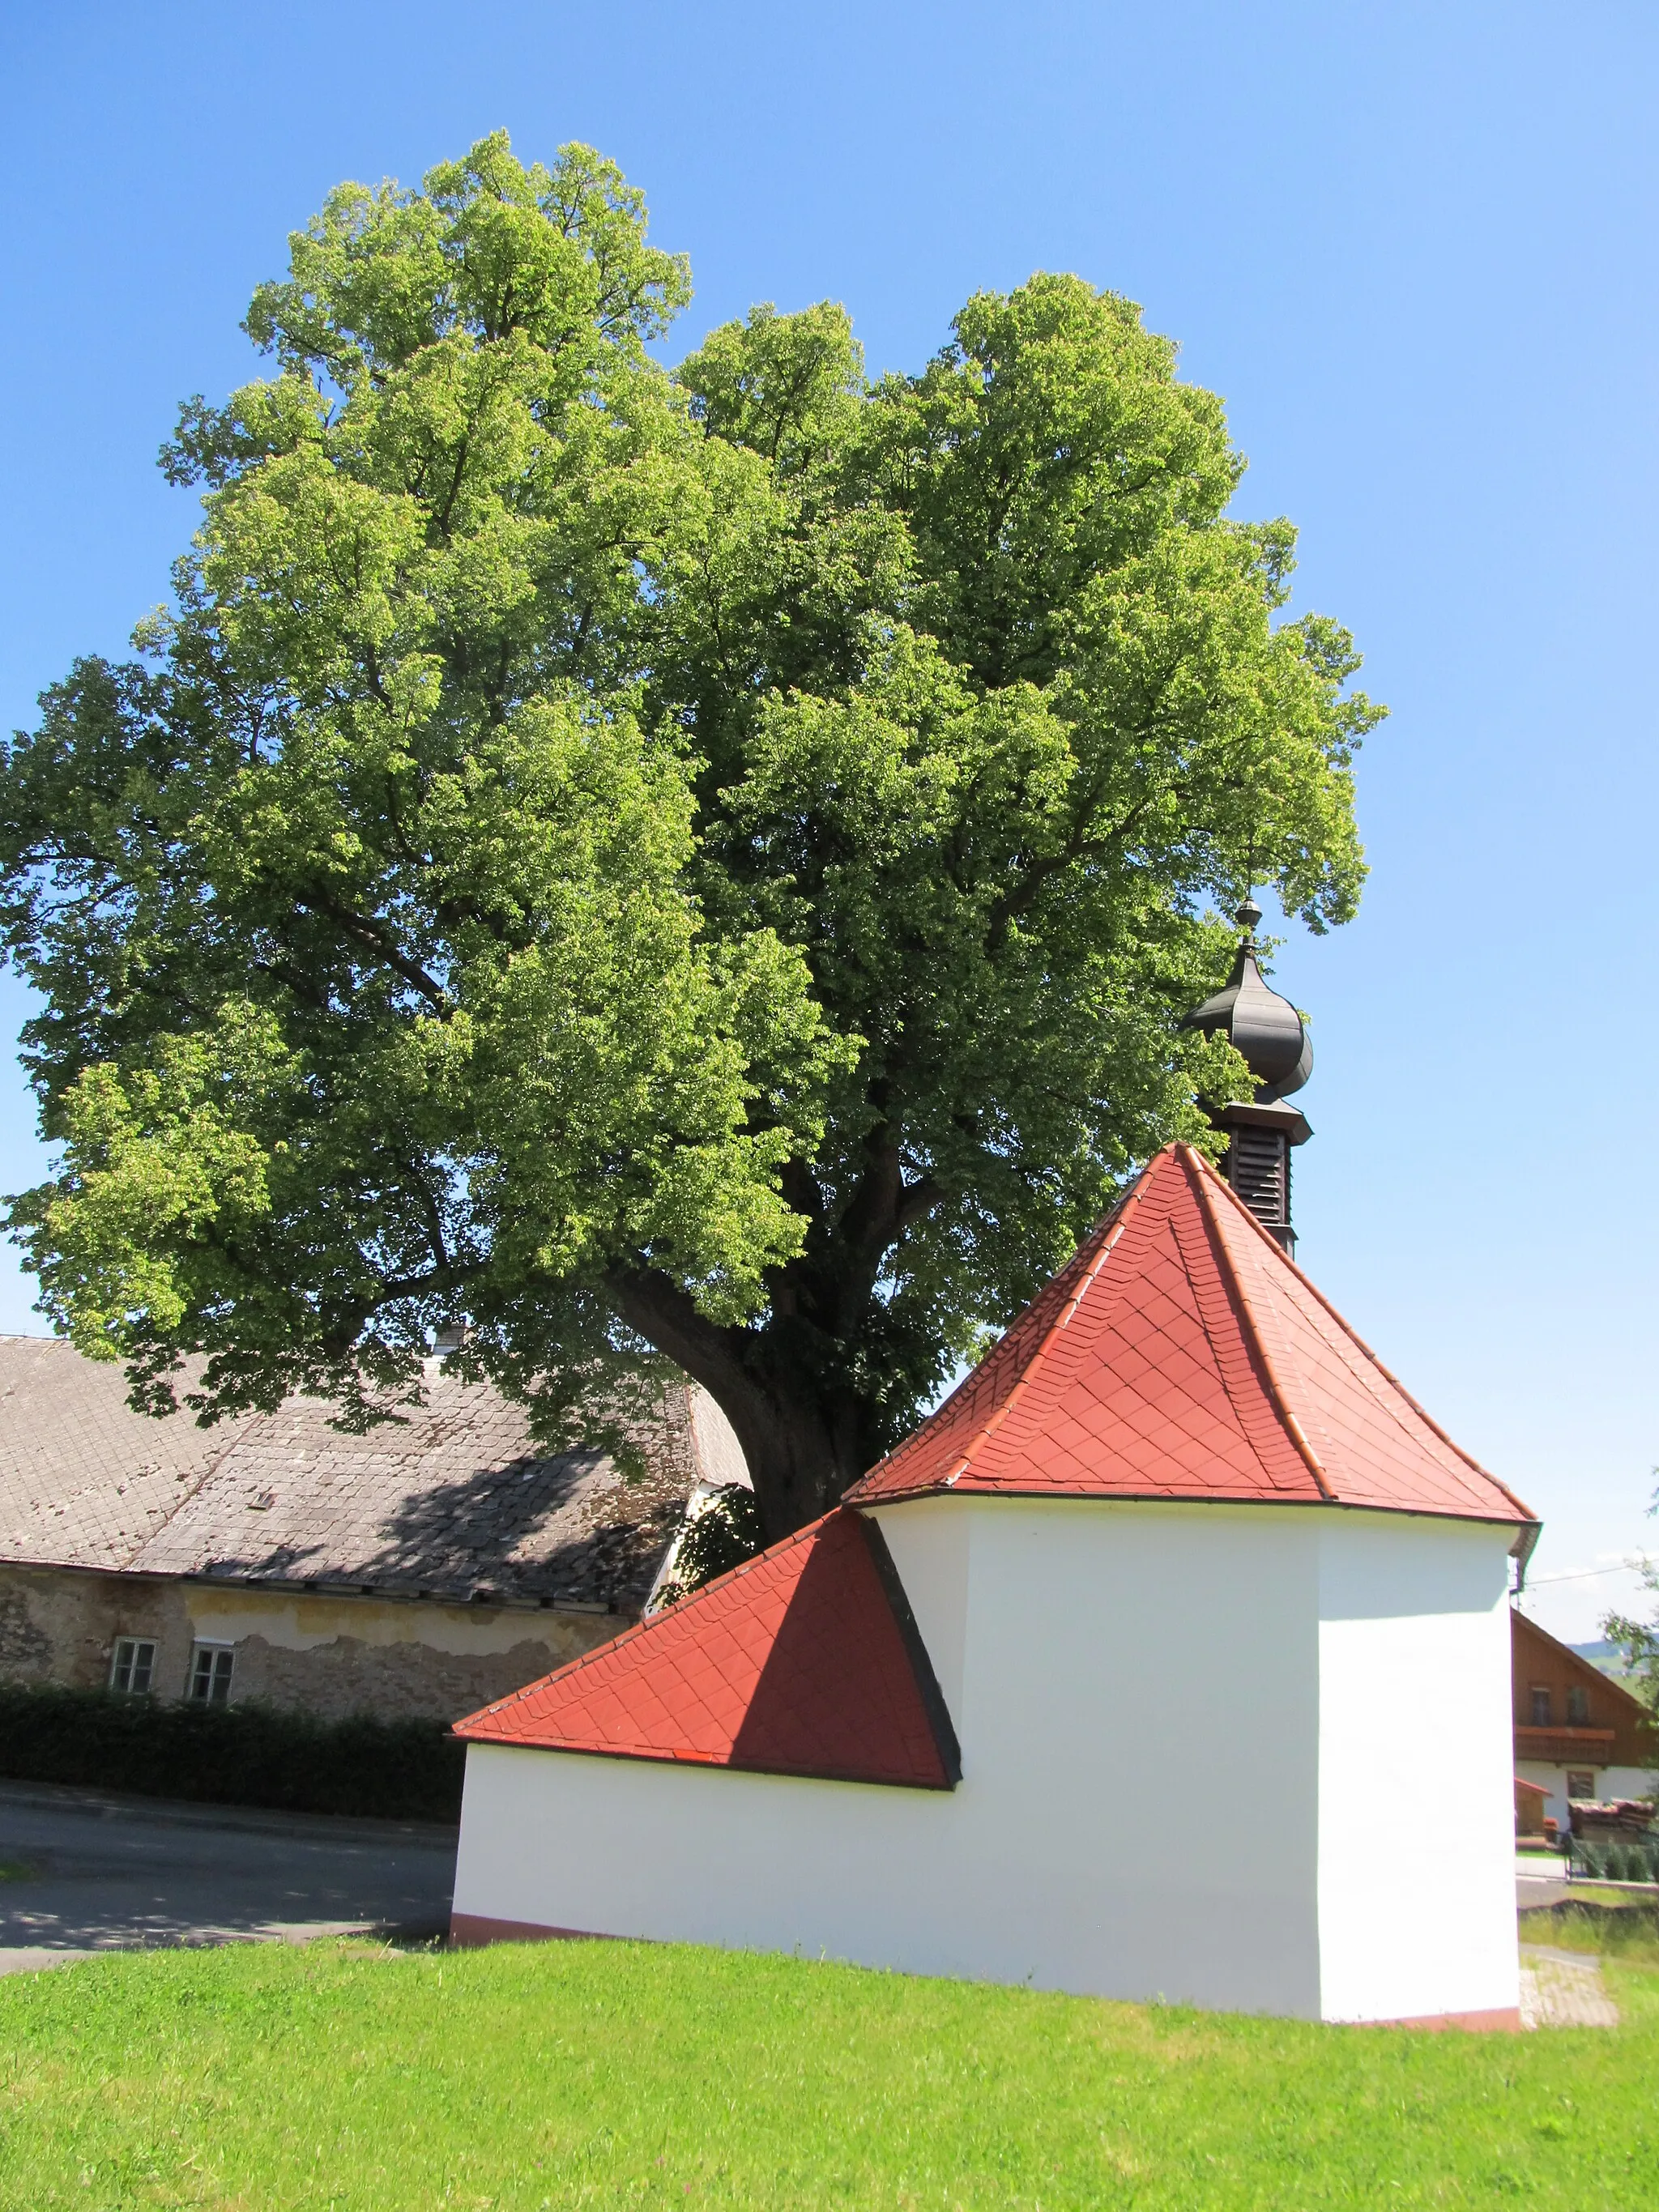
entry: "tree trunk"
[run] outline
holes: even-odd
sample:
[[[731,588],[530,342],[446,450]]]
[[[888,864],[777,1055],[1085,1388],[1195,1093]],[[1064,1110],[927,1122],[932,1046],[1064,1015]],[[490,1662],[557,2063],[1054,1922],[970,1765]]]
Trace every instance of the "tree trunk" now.
[[[909,1225],[929,1212],[941,1194],[930,1177],[906,1182],[896,1133],[886,1117],[885,1085],[877,1084],[869,1095],[877,1115],[865,1139],[860,1174],[847,1201],[832,1221],[822,1191],[804,1163],[788,1163],[782,1179],[787,1197],[808,1224],[803,1252],[769,1276],[770,1314],[760,1328],[723,1328],[703,1316],[684,1290],[659,1271],[617,1273],[606,1285],[616,1310],[629,1325],[705,1387],[726,1413],[746,1456],[768,1542],[776,1542],[828,1510],[882,1453],[882,1427],[876,1407],[848,1386],[849,1348],[866,1331],[883,1261]]]
[[[707,1389],[728,1418],[745,1455],[768,1543],[776,1542],[828,1511],[880,1453],[870,1442],[874,1425],[854,1395],[843,1390],[827,1399],[818,1378],[780,1341],[775,1320],[768,1330],[723,1328],[705,1320],[682,1291],[662,1276],[614,1277],[609,1286],[616,1309],[627,1323]]]
[[[848,1428],[808,1400],[794,1395],[781,1398],[750,1389],[721,1391],[713,1381],[703,1383],[727,1415],[744,1453],[768,1543],[775,1542],[828,1511],[866,1469],[862,1455],[848,1453],[836,1432]]]

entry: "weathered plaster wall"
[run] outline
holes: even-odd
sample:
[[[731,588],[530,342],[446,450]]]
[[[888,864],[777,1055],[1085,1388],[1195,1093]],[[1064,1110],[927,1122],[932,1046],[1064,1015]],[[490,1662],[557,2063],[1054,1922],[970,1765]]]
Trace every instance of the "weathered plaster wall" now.
[[[330,1644],[297,1650],[255,1635],[238,1643],[234,1702],[256,1700],[278,1706],[301,1709],[326,1720],[369,1711],[384,1719],[424,1717],[452,1720],[510,1692],[562,1662],[546,1643],[526,1638],[498,1654],[453,1654],[410,1640],[389,1644],[343,1635]]]
[[[371,1597],[230,1589],[200,1582],[47,1568],[0,1566],[0,1680],[97,1686],[106,1682],[114,1640],[125,1635],[156,1641],[155,1695],[183,1696],[197,1640],[229,1644],[237,1650],[232,1702],[257,1699],[330,1717],[365,1711],[386,1718],[426,1716],[451,1719],[505,1694],[606,1639],[622,1624],[605,1613],[441,1604]]]
[[[113,1641],[127,1634],[156,1641],[158,1682],[184,1691],[192,1638],[188,1619],[179,1589],[161,1580],[46,1567],[0,1565],[0,1680],[80,1687],[102,1686],[107,1680]]]

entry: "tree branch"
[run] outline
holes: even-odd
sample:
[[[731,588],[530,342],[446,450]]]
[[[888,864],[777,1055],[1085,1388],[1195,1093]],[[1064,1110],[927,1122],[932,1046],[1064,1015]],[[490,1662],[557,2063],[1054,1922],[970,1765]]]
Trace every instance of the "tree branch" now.
[[[340,902],[325,891],[315,890],[297,895],[295,902],[303,910],[320,915],[333,921],[349,938],[375,951],[383,961],[438,1010],[447,1014],[453,1010],[448,993],[420,966],[401,951],[385,927]]]

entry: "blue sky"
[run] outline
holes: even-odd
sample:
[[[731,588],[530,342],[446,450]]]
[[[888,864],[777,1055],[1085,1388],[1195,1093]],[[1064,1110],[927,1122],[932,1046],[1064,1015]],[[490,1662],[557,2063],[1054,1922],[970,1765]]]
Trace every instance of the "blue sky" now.
[[[1319,1066],[1303,1100],[1319,1134],[1297,1159],[1302,1260],[1442,1423],[1546,1516],[1535,1610],[1557,1632],[1582,1636],[1630,1578],[1591,1572],[1659,1542],[1644,1511],[1659,1452],[1656,1195],[1656,540],[1659,16],[1644,4],[1212,4],[738,6],[399,5],[18,5],[0,13],[0,79],[15,187],[0,248],[6,529],[0,536],[0,714],[14,726],[77,651],[118,652],[192,528],[192,498],[162,483],[153,455],[185,394],[221,394],[255,366],[237,327],[251,290],[334,181],[418,174],[500,125],[532,157],[575,137],[601,147],[648,193],[657,241],[690,252],[698,293],[672,350],[756,301],[845,301],[876,369],[920,367],[969,293],[1061,268],[1130,295],[1182,347],[1183,374],[1220,392],[1250,465],[1237,511],[1291,516],[1304,533],[1296,602],[1346,620],[1367,656],[1364,684],[1394,709],[1363,758],[1362,816],[1375,872],[1359,920],[1325,940],[1290,934],[1279,979],[1313,1017]],[[33,1181],[40,1159],[21,1080],[0,1063],[0,1188]],[[0,1261],[0,1328],[40,1328],[27,1280]],[[0,1027],[15,1031],[22,1001],[0,981]]]

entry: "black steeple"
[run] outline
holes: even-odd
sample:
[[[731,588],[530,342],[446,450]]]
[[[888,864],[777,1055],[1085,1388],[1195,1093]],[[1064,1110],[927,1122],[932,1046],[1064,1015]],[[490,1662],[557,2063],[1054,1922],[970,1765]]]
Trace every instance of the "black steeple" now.
[[[1234,916],[1244,931],[1227,985],[1194,1011],[1182,1025],[1209,1035],[1225,1034],[1257,1079],[1254,1099],[1206,1109],[1215,1126],[1229,1133],[1230,1143],[1221,1167],[1236,1192],[1288,1254],[1294,1255],[1296,1239],[1291,1222],[1291,1151],[1314,1133],[1301,1110],[1283,1102],[1306,1082],[1312,1068],[1312,1048],[1300,1016],[1288,1000],[1271,989],[1261,974],[1254,932],[1262,912],[1248,896]]]

